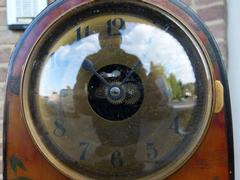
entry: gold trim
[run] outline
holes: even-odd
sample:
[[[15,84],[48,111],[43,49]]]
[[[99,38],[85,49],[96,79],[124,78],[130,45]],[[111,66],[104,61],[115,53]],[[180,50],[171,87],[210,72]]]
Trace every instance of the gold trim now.
[[[208,98],[208,102],[204,116],[204,121],[205,123],[199,131],[198,134],[199,135],[197,141],[193,142],[191,147],[195,147],[184,154],[185,155],[172,164],[168,165],[172,167],[164,168],[164,172],[157,172],[153,174],[146,177],[139,179],[163,179],[178,170],[185,162],[189,160],[192,155],[197,149],[201,143],[208,129],[214,110],[214,106],[216,106],[216,94],[219,92],[215,90],[218,85],[213,83],[214,77],[213,68],[209,57],[206,49],[201,41],[188,25],[184,23],[185,21],[169,10],[163,7],[156,3],[150,3],[143,0],[139,2],[133,2],[139,4],[143,4],[148,5],[152,8],[157,9],[158,12],[164,15],[178,25],[188,36],[192,41],[200,55],[205,68],[206,72],[205,72],[209,79],[208,82],[208,92],[209,90]],[[46,159],[56,168],[61,171],[65,175],[73,179],[92,179],[87,177],[80,174],[66,166],[55,158],[53,154],[50,153],[39,137],[32,120],[31,114],[29,109],[28,92],[28,87],[30,75],[30,69],[28,65],[31,63],[30,58],[36,46],[42,38],[43,35],[59,21],[59,20],[77,7],[92,3],[94,1],[89,1],[91,2],[78,4],[67,11],[60,16],[53,22],[46,27],[43,32],[35,43],[28,56],[26,61],[22,75],[21,88],[21,108],[26,124],[31,135],[35,143],[38,148],[43,154]]]
[[[215,107],[214,111],[215,113],[219,113],[223,108],[224,104],[224,88],[222,84],[219,80],[216,80],[215,82],[216,92],[216,96]]]

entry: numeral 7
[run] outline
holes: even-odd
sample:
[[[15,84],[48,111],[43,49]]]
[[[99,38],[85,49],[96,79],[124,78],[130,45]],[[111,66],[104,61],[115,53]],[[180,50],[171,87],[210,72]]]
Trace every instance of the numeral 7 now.
[[[89,144],[91,143],[84,142],[80,142],[80,147],[81,151],[80,160],[85,160],[86,158],[86,154],[89,147]]]

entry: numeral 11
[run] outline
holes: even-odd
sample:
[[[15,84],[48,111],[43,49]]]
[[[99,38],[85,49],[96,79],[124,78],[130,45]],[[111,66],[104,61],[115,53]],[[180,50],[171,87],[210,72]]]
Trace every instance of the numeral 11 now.
[[[80,40],[84,37],[86,37],[92,34],[92,32],[89,26],[88,25],[85,29],[84,27],[84,34],[82,37],[82,28],[80,27],[76,29],[76,38],[78,42]]]

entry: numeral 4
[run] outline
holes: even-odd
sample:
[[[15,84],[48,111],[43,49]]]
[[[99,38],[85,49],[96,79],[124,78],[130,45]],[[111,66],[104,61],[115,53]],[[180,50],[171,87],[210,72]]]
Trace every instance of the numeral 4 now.
[[[184,129],[180,127],[180,119],[177,115],[171,124],[169,128],[169,129],[173,129],[175,133],[176,133],[183,136],[184,135],[190,134],[191,133],[184,130],[182,130]]]

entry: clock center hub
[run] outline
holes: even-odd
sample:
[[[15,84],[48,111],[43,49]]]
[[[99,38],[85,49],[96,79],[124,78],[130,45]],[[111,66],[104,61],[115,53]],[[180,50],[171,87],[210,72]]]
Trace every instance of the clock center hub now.
[[[121,87],[115,86],[113,88],[112,86],[109,90],[109,93],[110,97],[114,99],[118,99],[122,97],[123,92]]]
[[[126,119],[134,115],[138,111],[142,104],[144,96],[144,89],[143,84],[141,79],[136,72],[132,72],[131,68],[127,66],[118,64],[112,64],[104,66],[96,72],[102,76],[102,78],[96,77],[98,76],[93,75],[89,82],[88,87],[88,99],[92,109],[99,115],[107,120],[118,121]],[[110,74],[113,72],[117,72],[118,76],[106,76],[106,74]],[[105,80],[107,82],[102,82]]]

